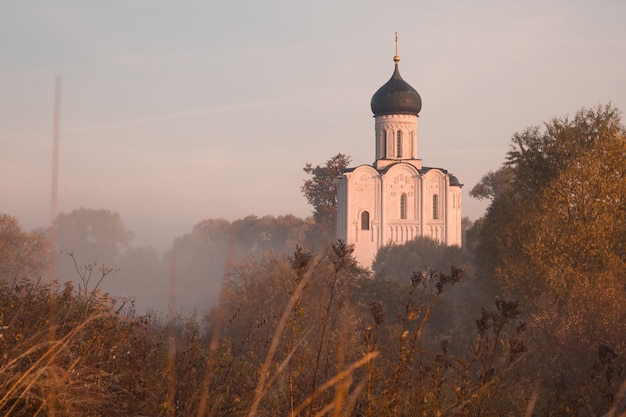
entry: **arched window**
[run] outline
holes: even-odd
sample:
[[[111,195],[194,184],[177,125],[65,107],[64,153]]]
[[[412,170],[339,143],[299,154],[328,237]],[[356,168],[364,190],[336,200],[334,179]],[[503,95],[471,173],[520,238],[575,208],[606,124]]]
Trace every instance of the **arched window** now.
[[[370,219],[369,212],[367,211],[363,211],[361,214],[361,230],[370,230]]]
[[[396,156],[399,158],[403,157],[402,156],[402,131],[398,130],[397,132],[396,145]]]
[[[433,210],[433,219],[438,219],[438,196],[439,195],[435,194],[433,196],[433,202],[432,206]]]
[[[400,218],[403,219],[407,219],[407,196],[404,192],[401,196],[400,201]]]

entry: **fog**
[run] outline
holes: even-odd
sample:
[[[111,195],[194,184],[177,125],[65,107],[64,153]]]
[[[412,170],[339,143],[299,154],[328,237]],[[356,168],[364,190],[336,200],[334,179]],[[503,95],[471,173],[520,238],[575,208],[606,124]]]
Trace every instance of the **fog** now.
[[[393,71],[394,33],[399,32],[400,73],[422,96],[423,106],[419,121],[419,155],[425,166],[444,167],[463,183],[463,215],[475,221],[487,207],[467,194],[486,172],[497,169],[504,159],[512,133],[599,103],[613,102],[618,108],[626,109],[625,56],[626,28],[620,20],[626,6],[619,2],[582,3],[533,1],[518,4],[490,1],[474,6],[460,1],[426,4],[404,1],[357,6],[331,3],[285,4],[279,1],[238,4],[207,2],[181,6],[160,2],[31,4],[10,2],[0,6],[0,72],[0,170],[0,211],[15,216],[26,230],[50,227],[50,209],[54,87],[55,76],[62,77],[59,141],[58,213],[71,213],[82,208],[115,212],[133,237],[120,248],[112,266],[121,270],[103,279],[103,290],[136,296],[139,308],[167,306],[170,266],[162,259],[179,238],[193,234],[194,226],[205,219],[224,219],[231,223],[250,215],[310,217],[311,211],[300,191],[305,163],[320,163],[340,152],[352,156],[353,166],[374,162],[374,125],[369,105],[372,94],[389,79]],[[188,281],[178,272],[177,304],[185,309],[209,304],[215,292],[215,283]],[[81,264],[108,260],[80,253],[83,248],[69,244]],[[138,264],[148,264],[145,274],[136,271]],[[224,264],[203,266],[221,272]]]
[[[57,219],[57,235],[56,280],[62,287],[70,281],[75,289],[90,292],[98,290],[118,299],[118,304],[134,305],[139,314],[153,311],[167,315],[172,307],[177,314],[185,315],[195,311],[201,314],[210,310],[215,304],[231,267],[252,257],[259,259],[270,253],[274,255],[291,254],[298,245],[304,245],[307,224],[303,219],[292,216],[249,216],[232,222],[222,219],[208,219],[198,222],[189,232],[174,239],[167,251],[162,253],[152,246],[133,246],[133,233],[126,228],[119,213],[101,209],[97,210],[81,208],[68,213],[60,213]],[[51,230],[42,230],[49,236]]]

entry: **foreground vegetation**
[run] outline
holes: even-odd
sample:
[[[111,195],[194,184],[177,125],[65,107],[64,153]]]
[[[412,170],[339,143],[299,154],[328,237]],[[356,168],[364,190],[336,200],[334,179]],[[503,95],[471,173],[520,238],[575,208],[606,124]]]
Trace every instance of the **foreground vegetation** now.
[[[132,305],[118,305],[115,300],[94,291],[77,290],[68,284],[60,291],[26,281],[5,284],[0,288],[2,323],[0,385],[0,410],[6,415],[24,416],[133,415],[362,415],[366,416],[431,415],[474,415],[478,410],[511,408],[516,394],[512,384],[515,367],[525,349],[517,302],[498,300],[493,308],[483,312],[474,325],[474,338],[462,357],[450,354],[454,338],[437,334],[427,327],[439,298],[462,279],[462,271],[455,269],[449,273],[414,273],[408,283],[374,281],[355,265],[350,249],[339,242],[318,257],[299,249],[290,257],[270,257],[238,264],[219,307],[204,318],[187,317],[168,322],[156,316],[134,314]]]
[[[4,416],[67,416],[98,415],[107,416],[308,415],[409,416],[598,415],[609,410],[620,396],[622,359],[602,345],[595,356],[580,364],[590,378],[583,385],[561,392],[567,385],[547,389],[538,384],[535,371],[543,366],[526,360],[535,346],[528,346],[527,326],[521,319],[519,302],[497,298],[475,318],[456,312],[454,321],[444,316],[454,313],[437,307],[454,302],[455,287],[464,285],[462,271],[413,273],[407,280],[375,280],[354,264],[349,248],[339,242],[316,256],[299,248],[290,256],[271,256],[239,263],[234,269],[219,307],[204,317],[177,317],[169,321],[156,315],[137,315],[132,307],[93,290],[68,285],[58,290],[28,281],[5,283],[0,288],[0,317],[3,323],[0,345],[0,410]],[[97,269],[101,277],[110,271]]]

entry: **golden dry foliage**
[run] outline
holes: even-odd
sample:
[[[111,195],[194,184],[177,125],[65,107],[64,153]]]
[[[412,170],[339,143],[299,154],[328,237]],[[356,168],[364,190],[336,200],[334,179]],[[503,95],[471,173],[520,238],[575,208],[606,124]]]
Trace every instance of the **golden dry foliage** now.
[[[493,199],[485,218],[479,248],[488,272],[493,273],[504,289],[532,304],[538,293],[555,292],[562,297],[575,280],[597,281],[600,276],[606,280],[610,274],[624,284],[622,273],[626,260],[626,169],[623,162],[626,157],[626,134],[622,125],[619,110],[611,106],[583,109],[572,118],[556,119],[546,123],[545,130],[531,128],[514,136],[506,167],[514,174],[513,185]],[[605,282],[610,286],[616,282]]]
[[[542,388],[556,391],[549,395],[538,395],[537,406],[542,410],[560,410],[568,415],[589,409],[592,415],[605,413],[625,376],[621,370],[626,347],[626,236],[626,134],[618,108],[608,105],[579,111],[571,118],[551,119],[543,128],[533,127],[514,135],[505,169],[513,173],[512,187],[500,188],[500,193],[495,195],[484,219],[480,233],[479,253],[482,261],[483,273],[489,274],[506,294],[519,298],[527,309],[535,347],[529,355],[526,371],[528,377],[543,381]]]
[[[132,319],[124,315],[120,306],[114,309],[114,300],[99,293],[89,294],[75,293],[69,283],[62,292],[26,281],[20,281],[0,286],[0,320],[2,324],[0,335],[0,410],[2,416],[78,416],[83,415],[122,416],[150,408],[158,396],[161,379],[159,373],[145,371],[158,369],[161,355],[156,342],[158,335],[151,331],[147,318]]]
[[[17,219],[4,213],[0,213],[0,281],[4,280],[8,282],[18,279],[29,278],[36,278],[44,271],[47,266],[48,257],[48,244],[45,238],[41,233],[35,232],[25,232],[20,226]]]

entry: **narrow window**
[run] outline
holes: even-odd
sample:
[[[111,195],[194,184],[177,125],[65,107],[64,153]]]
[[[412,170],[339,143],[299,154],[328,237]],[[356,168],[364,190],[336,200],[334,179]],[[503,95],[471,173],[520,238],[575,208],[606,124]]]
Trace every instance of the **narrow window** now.
[[[403,219],[407,219],[407,196],[404,192],[401,196],[400,201],[400,218]]]
[[[398,158],[401,158],[402,156],[402,131],[398,130],[400,131],[397,131],[396,145],[396,154]]]
[[[369,213],[368,211],[363,211],[361,214],[361,230],[370,230],[370,226]]]
[[[439,195],[435,194],[433,196],[433,206],[432,204],[433,210],[433,219],[438,219],[438,196]]]
[[[381,158],[386,158],[387,156],[387,152],[386,145],[387,147],[386,140],[386,133],[383,129],[380,134]]]

